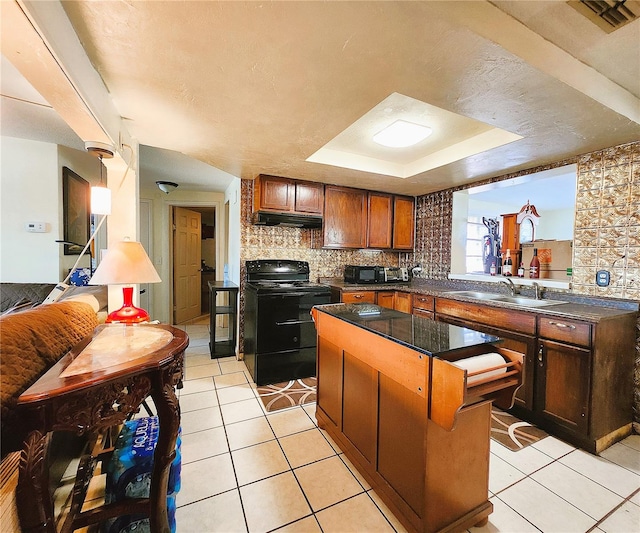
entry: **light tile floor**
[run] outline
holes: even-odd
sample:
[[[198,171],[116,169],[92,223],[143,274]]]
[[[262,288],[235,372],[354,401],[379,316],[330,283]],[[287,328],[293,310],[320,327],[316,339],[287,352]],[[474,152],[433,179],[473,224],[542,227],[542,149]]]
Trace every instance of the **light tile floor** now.
[[[177,497],[177,529],[179,533],[292,532],[357,533],[406,531],[326,434],[315,425],[314,404],[271,413],[265,412],[244,364],[232,358],[212,359],[202,356],[208,352],[208,328],[204,325],[185,325],[190,341],[186,356],[186,379],[179,395],[182,414],[182,487]],[[518,452],[512,452],[496,442],[491,442],[489,497],[495,507],[487,525],[469,532],[580,532],[640,533],[640,435],[634,435],[608,449],[598,458],[550,436]]]
[[[306,531],[341,532],[405,531],[327,435],[315,426],[314,404],[271,413],[265,412],[244,364],[231,358],[213,360],[201,357],[208,345],[208,327],[186,325],[190,343],[186,359],[186,381],[180,395],[182,414],[182,489],[178,496],[177,524],[179,532],[227,532]],[[640,532],[640,436],[634,435],[608,449],[599,458],[551,437],[515,453],[495,442],[491,441],[490,498],[495,507],[486,527],[470,529],[475,532]]]

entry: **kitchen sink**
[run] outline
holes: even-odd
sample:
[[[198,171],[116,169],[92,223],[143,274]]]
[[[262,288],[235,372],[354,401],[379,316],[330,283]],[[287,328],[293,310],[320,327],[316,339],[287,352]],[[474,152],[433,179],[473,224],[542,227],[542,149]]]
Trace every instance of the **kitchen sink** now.
[[[450,291],[446,293],[449,294],[469,298],[477,299],[482,300],[494,300],[503,297],[503,295],[492,293],[488,293],[473,291]]]
[[[449,294],[479,300],[509,303],[526,307],[543,307],[566,303],[566,302],[555,300],[539,300],[527,297],[509,296],[493,293],[488,293],[473,291],[451,291],[446,294]]]
[[[492,298],[493,301],[497,301],[509,303],[530,307],[542,307],[566,303],[566,302],[554,300],[537,300],[532,298],[522,297],[500,296],[497,298]]]

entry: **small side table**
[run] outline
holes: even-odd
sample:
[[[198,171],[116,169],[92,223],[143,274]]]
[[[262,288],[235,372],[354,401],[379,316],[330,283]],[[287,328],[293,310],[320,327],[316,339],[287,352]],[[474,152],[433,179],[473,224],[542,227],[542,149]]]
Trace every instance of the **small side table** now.
[[[209,343],[211,358],[215,358],[231,356],[236,354],[237,326],[237,307],[239,287],[234,283],[227,281],[208,282],[210,294],[210,343]],[[220,340],[216,340],[216,317],[220,315],[227,315],[229,323],[229,332],[228,339]],[[226,293],[227,304],[217,304],[217,297],[218,293]]]
[[[68,532],[111,518],[128,514],[144,514],[149,516],[151,532],[169,533],[167,509],[167,486],[170,466],[175,456],[175,446],[180,423],[180,410],[174,387],[182,380],[184,352],[189,342],[186,332],[166,325],[114,325],[98,326],[92,336],[81,342],[20,396],[18,402],[28,434],[22,451],[16,500],[22,531],[26,533],[44,532],[55,533],[54,504],[49,490],[48,473],[48,450],[51,432],[64,431],[92,435],[124,422],[130,414],[135,412],[146,397],[151,396],[156,407],[161,428],[155,451],[149,498],[135,498],[105,505],[96,509],[81,511],[92,470],[92,460],[82,461],[77,475],[70,511],[60,531]]]

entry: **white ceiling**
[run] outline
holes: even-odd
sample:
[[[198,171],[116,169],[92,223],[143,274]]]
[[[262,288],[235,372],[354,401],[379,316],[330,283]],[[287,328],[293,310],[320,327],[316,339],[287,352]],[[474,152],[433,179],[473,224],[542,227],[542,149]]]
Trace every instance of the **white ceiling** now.
[[[193,189],[218,190],[234,176],[250,179],[261,173],[417,195],[541,165],[640,138],[640,21],[636,21],[608,35],[562,1],[466,2],[218,2],[73,1],[62,4],[90,60],[104,82],[131,135],[141,143],[141,180],[167,179]],[[306,161],[394,92],[468,119],[521,136],[519,140],[404,178]],[[2,98],[2,135],[29,136],[28,129],[50,130],[60,137],[59,144],[71,143],[63,126],[34,121],[36,110],[53,114],[34,94],[25,98],[39,105],[25,104],[14,98]],[[9,68],[2,62],[2,94],[11,96],[4,80]],[[353,145],[337,148],[353,153]]]

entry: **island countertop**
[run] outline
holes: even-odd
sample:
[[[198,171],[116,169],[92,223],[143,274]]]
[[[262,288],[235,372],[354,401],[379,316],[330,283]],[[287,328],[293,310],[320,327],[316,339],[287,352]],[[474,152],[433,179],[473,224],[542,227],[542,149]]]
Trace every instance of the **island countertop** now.
[[[414,315],[404,313],[372,304],[329,304],[317,306],[319,310],[332,316],[414,350],[430,356],[445,357],[447,353],[474,346],[499,342],[500,338],[471,329],[457,326]]]
[[[325,430],[407,530],[412,533],[428,533],[461,531],[485,525],[493,507],[488,497],[491,413],[492,402],[502,409],[508,409],[521,382],[522,367],[519,353],[492,344],[499,338],[469,329],[373,305],[358,303],[313,306],[312,312],[317,332],[317,392],[316,417],[319,427]]]

